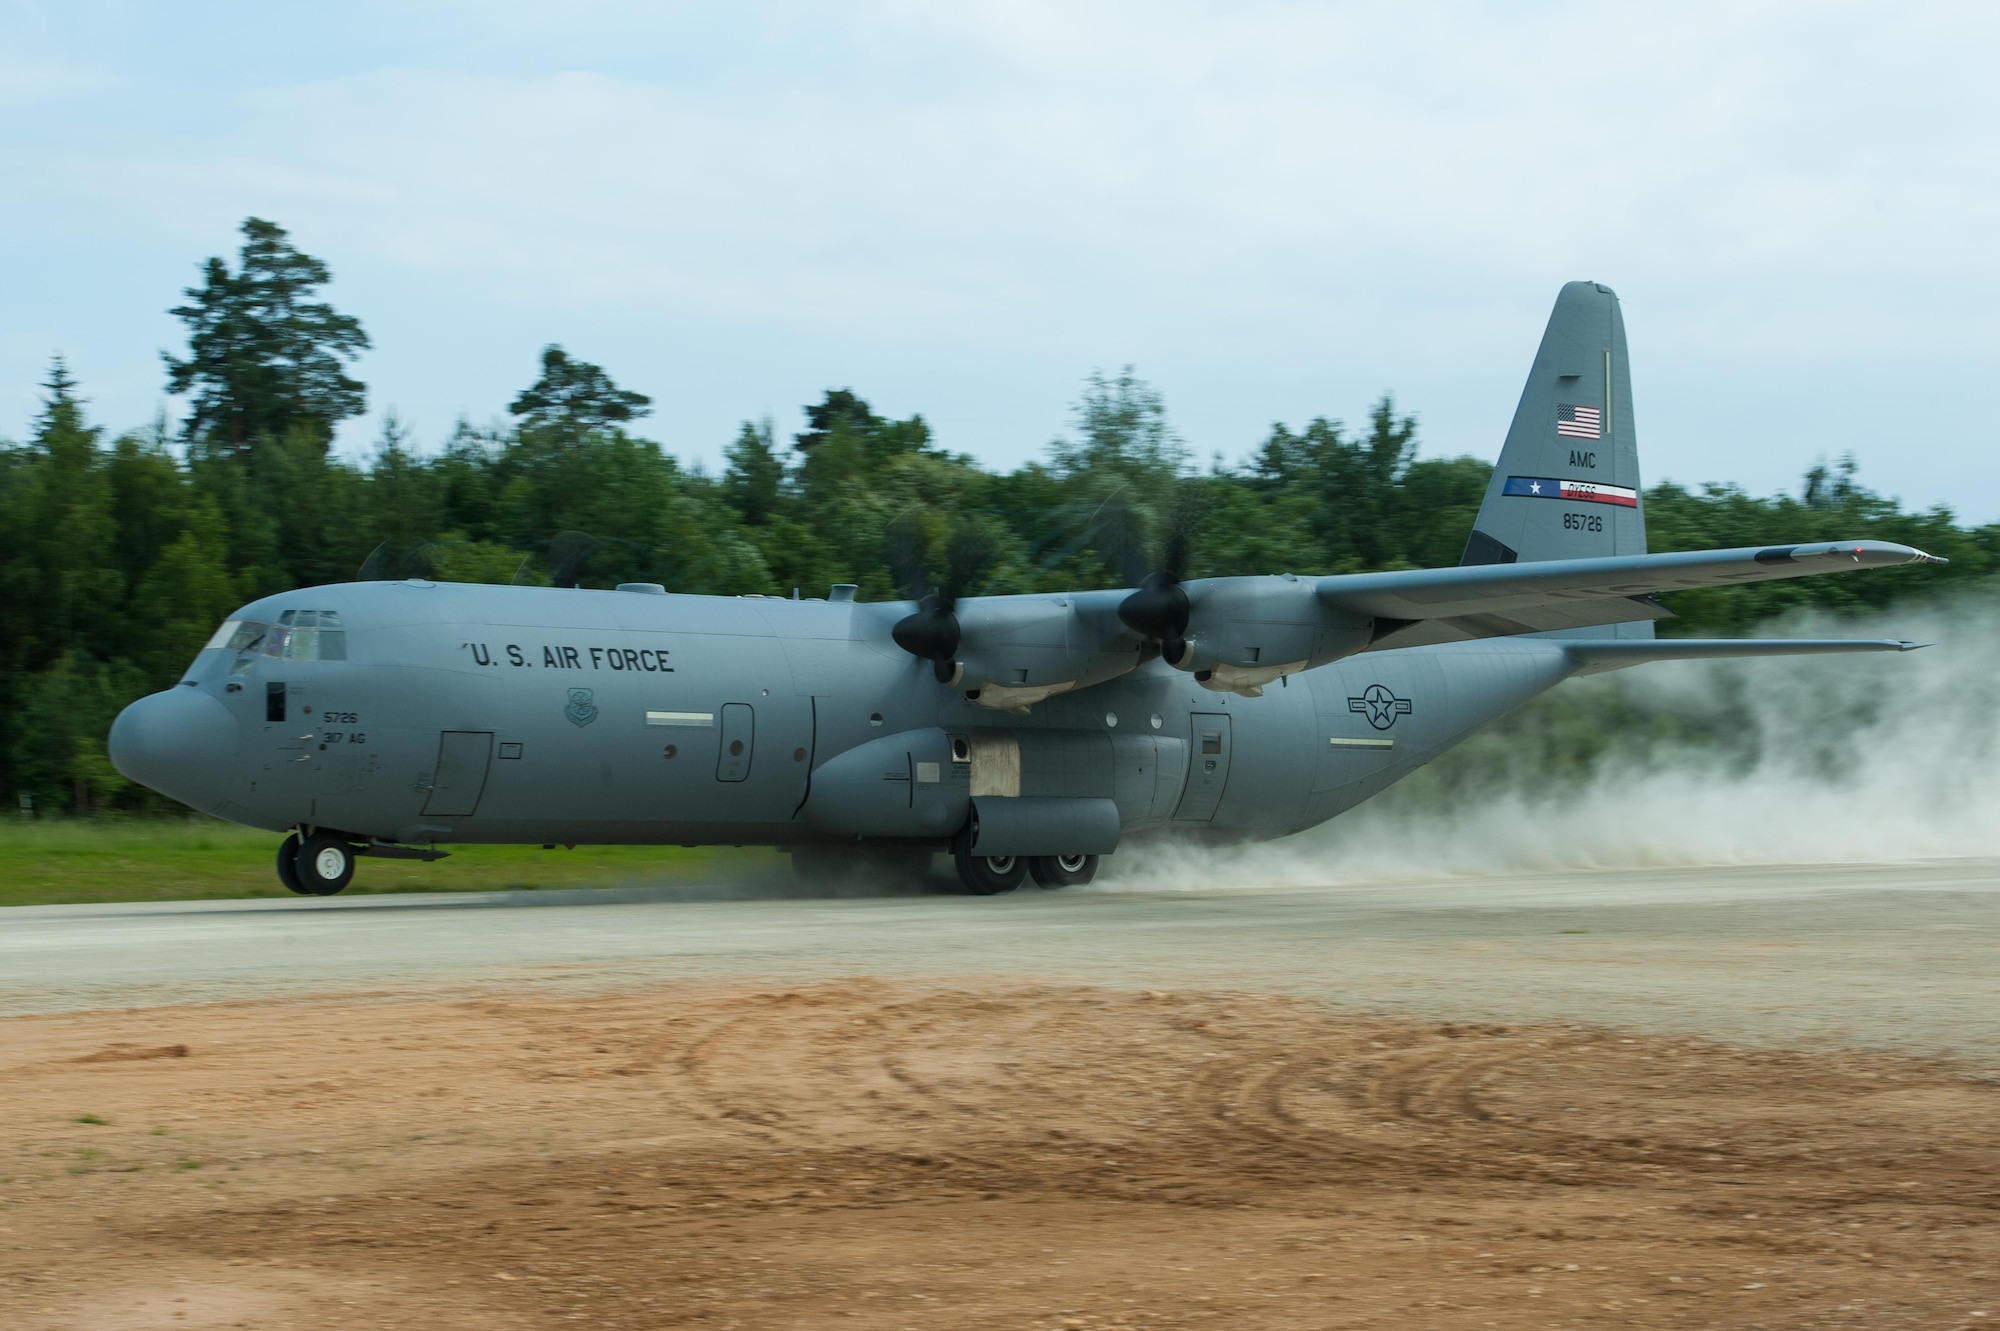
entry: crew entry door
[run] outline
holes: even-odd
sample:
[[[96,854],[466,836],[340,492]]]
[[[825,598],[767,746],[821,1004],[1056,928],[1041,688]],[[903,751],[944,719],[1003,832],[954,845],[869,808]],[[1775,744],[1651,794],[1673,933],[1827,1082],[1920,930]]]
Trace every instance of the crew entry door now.
[[[423,810],[425,816],[469,817],[475,812],[483,791],[490,764],[494,734],[486,731],[446,731],[441,734],[439,755],[430,793]]]
[[[1231,717],[1226,713],[1193,713],[1187,785],[1175,815],[1175,821],[1209,821],[1215,813],[1228,780],[1231,745]]]

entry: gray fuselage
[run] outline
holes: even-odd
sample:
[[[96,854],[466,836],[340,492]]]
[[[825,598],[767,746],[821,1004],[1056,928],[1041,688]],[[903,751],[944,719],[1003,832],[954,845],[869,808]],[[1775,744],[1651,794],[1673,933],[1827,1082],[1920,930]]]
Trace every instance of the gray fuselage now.
[[[1578,668],[1553,640],[1514,638],[1370,652],[1297,674],[1252,697],[1212,691],[1155,658],[1114,679],[1039,702],[1019,715],[976,705],[893,644],[886,630],[909,605],[411,583],[350,583],[281,594],[244,606],[231,622],[308,625],[245,650],[205,648],[177,687],[134,706],[113,736],[121,767],[199,809],[262,829],[330,828],[359,837],[406,843],[807,844],[883,838],[942,844],[958,829],[966,793],[1116,800],[1121,835],[1166,829],[1260,839],[1295,832],[1347,810]],[[926,816],[926,786],[943,794]]]

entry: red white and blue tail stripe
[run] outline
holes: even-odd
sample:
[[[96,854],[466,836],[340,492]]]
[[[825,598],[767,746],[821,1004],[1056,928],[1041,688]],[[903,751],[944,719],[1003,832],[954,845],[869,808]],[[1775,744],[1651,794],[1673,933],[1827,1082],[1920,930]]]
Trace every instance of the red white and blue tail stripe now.
[[[1505,496],[1557,499],[1574,502],[1598,503],[1631,508],[1638,508],[1638,493],[1636,489],[1599,483],[1565,479],[1509,476],[1502,492]]]

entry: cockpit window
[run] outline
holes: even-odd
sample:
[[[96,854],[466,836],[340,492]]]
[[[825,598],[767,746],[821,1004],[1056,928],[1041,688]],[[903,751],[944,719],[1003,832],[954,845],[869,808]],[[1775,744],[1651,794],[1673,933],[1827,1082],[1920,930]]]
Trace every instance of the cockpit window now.
[[[262,622],[232,620],[224,623],[206,644],[206,648],[219,648],[232,651],[253,652],[259,649],[270,627]]]
[[[318,610],[286,610],[280,613],[278,625],[272,628],[263,641],[262,651],[265,656],[294,661],[346,661],[345,634],[338,612]]]

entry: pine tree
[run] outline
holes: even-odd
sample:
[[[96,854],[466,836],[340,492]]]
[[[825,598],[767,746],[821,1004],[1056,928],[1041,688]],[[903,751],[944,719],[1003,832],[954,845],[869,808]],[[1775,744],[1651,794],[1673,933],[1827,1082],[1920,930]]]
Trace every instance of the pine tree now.
[[[747,525],[760,526],[770,521],[778,507],[784,475],[784,464],[775,454],[772,422],[767,418],[759,425],[745,420],[736,439],[726,450],[727,468],[721,483],[722,496]]]
[[[542,374],[536,383],[516,397],[508,411],[520,419],[522,430],[554,430],[570,442],[583,433],[607,429],[650,414],[650,397],[618,387],[601,367],[569,356],[560,345],[550,344],[542,353]]]
[[[243,245],[233,274],[223,259],[212,257],[203,265],[203,284],[184,291],[189,302],[171,310],[189,329],[189,354],[184,361],[164,352],[170,394],[194,393],[184,437],[237,457],[250,454],[260,440],[278,438],[303,427],[326,445],[336,422],[364,411],[365,385],[347,375],[341,362],[355,360],[371,343],[357,320],[311,298],[331,277],[325,262],[294,249],[284,228],[253,216],[242,223]]]
[[[105,454],[98,447],[99,430],[86,422],[76,384],[61,355],[52,361],[44,408],[37,419],[15,514],[17,550],[8,581],[21,598],[12,607],[9,648],[17,668],[39,669],[68,650],[113,646],[121,634],[118,611],[126,588],[116,557],[113,500]]]

